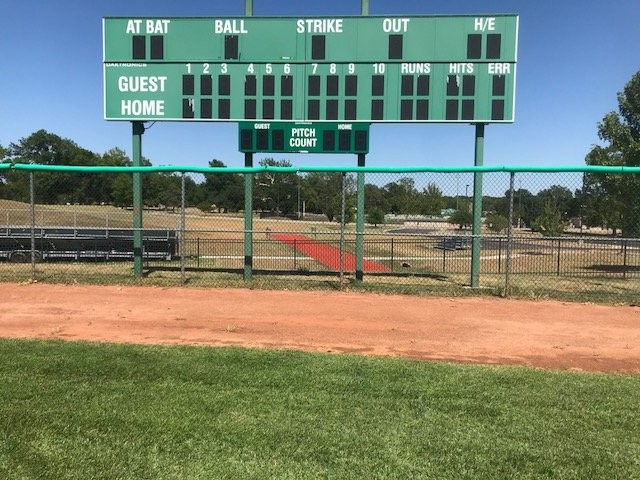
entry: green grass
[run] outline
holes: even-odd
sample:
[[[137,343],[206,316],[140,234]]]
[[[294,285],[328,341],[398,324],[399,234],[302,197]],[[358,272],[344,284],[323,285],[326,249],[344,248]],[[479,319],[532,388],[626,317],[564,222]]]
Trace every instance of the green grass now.
[[[0,478],[211,479],[323,478],[478,479],[629,479],[640,478],[640,377],[542,371],[520,368],[469,366],[375,358],[226,348],[134,346],[10,340],[0,340]]]

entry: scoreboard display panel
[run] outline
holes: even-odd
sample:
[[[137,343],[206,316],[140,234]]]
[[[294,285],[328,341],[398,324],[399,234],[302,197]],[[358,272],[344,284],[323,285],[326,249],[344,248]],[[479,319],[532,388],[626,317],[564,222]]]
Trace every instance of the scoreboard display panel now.
[[[346,153],[365,154],[369,152],[369,123],[341,123],[319,122],[314,123],[304,122],[239,122],[239,151],[246,153],[264,152],[299,153]]]
[[[103,18],[105,119],[110,120],[259,121],[310,122],[513,122],[514,113],[518,20],[517,15],[475,15],[469,16],[339,17],[308,18],[286,17],[190,18]]]

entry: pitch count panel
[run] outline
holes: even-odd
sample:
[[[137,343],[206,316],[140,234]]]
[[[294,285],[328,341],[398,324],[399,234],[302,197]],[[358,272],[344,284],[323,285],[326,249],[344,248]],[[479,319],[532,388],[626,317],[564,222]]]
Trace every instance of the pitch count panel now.
[[[489,15],[485,16],[449,16],[292,18],[105,18],[103,22],[105,117],[110,120],[270,121],[383,122],[512,122],[514,112],[518,17],[513,15]]]

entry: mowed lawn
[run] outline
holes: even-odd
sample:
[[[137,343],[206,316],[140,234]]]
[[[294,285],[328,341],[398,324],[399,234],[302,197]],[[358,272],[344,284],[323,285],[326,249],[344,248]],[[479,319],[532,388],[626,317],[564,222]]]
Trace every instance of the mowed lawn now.
[[[640,377],[568,372],[550,372],[521,368],[460,365],[381,358],[228,348],[138,346],[47,341],[0,340],[0,479],[88,479],[281,479],[329,478],[342,479],[468,479],[640,479]]]

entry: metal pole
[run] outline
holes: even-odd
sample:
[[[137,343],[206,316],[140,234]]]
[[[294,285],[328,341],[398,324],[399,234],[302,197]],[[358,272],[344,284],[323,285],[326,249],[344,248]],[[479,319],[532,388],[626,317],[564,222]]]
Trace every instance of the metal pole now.
[[[244,188],[245,203],[244,208],[244,280],[248,281],[252,279],[252,271],[253,263],[252,252],[253,220],[252,216],[253,204],[253,174],[249,173],[244,173],[244,179],[245,183]],[[245,167],[253,167],[253,153],[245,153]]]
[[[133,242],[134,264],[134,276],[139,279],[142,277],[143,255],[143,243],[142,239],[143,217],[142,173],[138,172],[132,173],[133,185]],[[141,146],[142,142],[142,136],[145,130],[143,123],[138,121],[132,121],[132,161],[134,167],[141,166],[142,150]]]
[[[302,219],[301,210],[301,202],[300,204],[301,196],[301,179],[299,174],[296,174],[297,182],[297,219],[300,220]]]
[[[361,0],[361,15],[364,16],[368,16],[369,14],[369,0]]]
[[[186,219],[186,215],[185,211],[186,207],[186,198],[185,175],[183,171],[181,179],[181,217],[180,250],[181,272],[181,280],[182,284],[186,283],[185,268],[186,257],[185,254],[185,241]]]
[[[253,16],[253,0],[245,0],[245,16]]]
[[[510,175],[509,200],[508,222],[507,245],[505,283],[505,296],[511,296],[511,263],[513,243],[513,224],[514,196],[515,176],[515,172],[511,172]]]
[[[365,176],[364,172],[357,172],[357,200],[356,223],[356,243],[355,247],[356,261],[356,267],[355,278],[357,282],[362,282],[363,278],[363,247],[365,215]],[[366,156],[365,154],[358,154],[358,167],[364,167]]]
[[[30,203],[31,239],[31,282],[36,282],[35,251],[35,194],[34,177],[34,173],[32,170],[30,173]]]
[[[344,261],[345,239],[345,222],[346,204],[345,181],[346,177],[346,173],[342,172],[342,186],[341,209],[341,214],[340,237],[340,250],[339,269],[340,287],[342,288],[343,284],[344,270]]]
[[[623,242],[623,279],[627,279],[627,247],[628,243],[626,239],[624,239]]]
[[[481,237],[482,205],[482,182],[483,178],[481,172],[474,172],[473,210],[472,241],[472,255],[471,276],[470,283],[472,288],[479,288]],[[484,146],[484,124],[475,124],[475,153],[474,166],[483,166]]]

